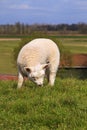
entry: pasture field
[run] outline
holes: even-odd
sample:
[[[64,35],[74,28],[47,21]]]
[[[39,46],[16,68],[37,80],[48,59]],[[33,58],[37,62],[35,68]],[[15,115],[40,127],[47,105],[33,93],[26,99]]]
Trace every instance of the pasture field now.
[[[66,49],[72,53],[75,54],[87,54],[87,38],[77,38],[79,37],[75,38],[70,38],[72,37],[68,38],[59,38],[59,39],[63,45],[65,49]]]
[[[20,39],[16,38],[18,39],[14,38],[0,38],[0,73],[3,74],[17,74],[17,71],[15,66],[14,68],[13,61],[13,52],[14,48],[18,46],[20,42]],[[56,40],[60,41],[61,45],[62,43],[62,48],[63,48],[68,51],[72,53],[72,54],[74,53],[87,54],[87,37],[85,36],[66,36],[66,37],[64,36],[60,37],[62,36],[58,36],[54,37]],[[51,38],[50,36],[49,38]]]
[[[20,43],[20,40],[12,39],[13,40],[9,39],[5,38],[7,39],[1,39],[0,42],[0,74],[16,74],[16,69],[13,64],[13,51],[16,46],[17,48],[19,41]]]
[[[71,78],[62,79],[58,77],[57,76],[56,81],[54,87],[49,87],[51,86],[46,85],[46,81],[44,87],[38,87],[34,84],[29,81],[26,81],[21,90],[16,90],[17,82],[15,81],[0,81],[0,130],[87,130],[87,80],[78,80],[74,78],[70,79]]]

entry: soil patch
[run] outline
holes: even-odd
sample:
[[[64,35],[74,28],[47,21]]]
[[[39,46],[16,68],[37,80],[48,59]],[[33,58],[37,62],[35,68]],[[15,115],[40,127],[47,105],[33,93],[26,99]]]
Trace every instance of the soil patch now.
[[[87,54],[74,54],[72,57],[72,66],[87,67]]]
[[[17,80],[17,76],[12,75],[8,75],[2,74],[4,75],[0,74],[0,80]]]

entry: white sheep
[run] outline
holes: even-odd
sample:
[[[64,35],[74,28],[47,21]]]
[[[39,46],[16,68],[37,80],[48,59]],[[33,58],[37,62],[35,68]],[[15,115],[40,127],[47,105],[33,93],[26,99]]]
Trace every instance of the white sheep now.
[[[35,83],[40,86],[43,86],[43,82],[45,74],[47,75],[47,79],[48,79],[50,85],[53,86],[54,84],[55,79],[57,71],[59,64],[60,58],[60,54],[59,50],[57,46],[53,41],[49,39],[40,38],[38,39],[33,40],[25,45],[20,51],[17,59],[18,71],[18,88],[21,88],[24,80],[24,76],[28,77],[29,79]]]

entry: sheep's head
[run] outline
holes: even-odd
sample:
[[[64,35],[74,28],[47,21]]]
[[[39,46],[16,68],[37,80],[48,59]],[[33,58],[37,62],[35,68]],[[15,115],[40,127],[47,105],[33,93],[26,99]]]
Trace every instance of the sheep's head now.
[[[27,74],[28,78],[39,86],[43,86],[44,77],[45,75],[45,71],[48,66],[48,64],[41,64],[43,65],[39,64],[36,66],[30,67],[26,67],[24,68]]]

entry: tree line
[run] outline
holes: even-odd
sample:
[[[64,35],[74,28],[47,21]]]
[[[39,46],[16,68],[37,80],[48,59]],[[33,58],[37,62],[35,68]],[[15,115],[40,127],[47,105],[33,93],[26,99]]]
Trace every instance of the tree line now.
[[[72,32],[72,33],[74,32],[82,34],[87,34],[87,24],[85,23],[71,24],[58,24],[54,25],[48,24],[32,24],[34,25],[25,24],[18,22],[14,24],[10,24],[0,25],[0,35],[27,35],[33,32],[34,31],[42,31],[46,32],[46,33],[55,31],[59,33],[64,33],[64,34]]]

